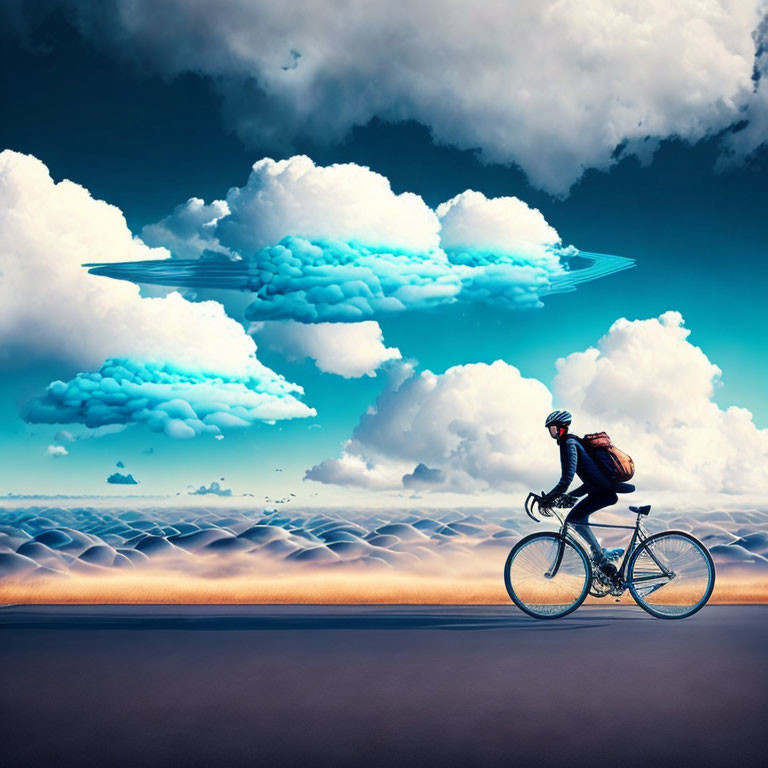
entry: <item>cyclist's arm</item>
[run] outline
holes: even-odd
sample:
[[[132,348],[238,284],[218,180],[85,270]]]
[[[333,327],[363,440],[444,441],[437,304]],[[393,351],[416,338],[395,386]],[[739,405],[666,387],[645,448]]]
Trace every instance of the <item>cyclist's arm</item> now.
[[[577,450],[573,440],[566,440],[565,445],[561,451],[561,478],[555,487],[543,497],[542,502],[546,503],[551,501],[561,494],[565,493],[573,480],[577,466]]]
[[[586,485],[582,484],[582,485],[570,491],[569,494],[570,495],[578,498],[587,494],[588,492]]]

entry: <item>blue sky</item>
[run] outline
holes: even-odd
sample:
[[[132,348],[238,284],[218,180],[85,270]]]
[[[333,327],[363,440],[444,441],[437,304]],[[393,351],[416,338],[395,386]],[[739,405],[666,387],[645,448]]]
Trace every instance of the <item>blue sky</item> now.
[[[656,154],[642,162],[632,155],[605,170],[588,170],[566,195],[529,182],[530,176],[513,164],[483,162],[476,151],[434,140],[435,129],[412,119],[393,121],[391,110],[333,138],[295,135],[289,147],[268,139],[269,131],[262,127],[248,140],[237,128],[235,97],[204,73],[171,74],[77,31],[66,12],[55,12],[24,34],[7,28],[0,53],[2,118],[0,146],[35,156],[48,166],[55,181],[68,178],[122,210],[134,235],[194,195],[208,202],[225,197],[230,187],[244,185],[254,161],[307,153],[318,166],[344,162],[362,165],[388,178],[395,193],[415,192],[432,208],[470,188],[488,197],[515,196],[538,209],[564,240],[584,250],[634,258],[634,269],[580,286],[575,292],[545,298],[543,309],[516,312],[500,306],[461,303],[378,317],[385,344],[437,374],[452,366],[501,359],[550,386],[555,375],[555,359],[594,346],[617,318],[646,319],[672,309],[681,313],[694,343],[723,371],[714,399],[722,407],[734,404],[752,411],[756,427],[768,428],[765,289],[767,247],[765,213],[768,208],[768,148],[765,144],[730,169],[714,170],[722,153],[722,130],[714,129],[701,139],[661,136]],[[387,374],[351,379],[319,371],[310,360],[294,361],[260,345],[258,360],[304,388],[306,402],[317,410],[318,417],[255,425],[228,433],[225,439],[175,440],[136,425],[116,434],[67,443],[68,456],[50,458],[45,451],[60,427],[24,424],[18,408],[52,381],[75,374],[52,359],[29,366],[7,365],[0,386],[0,448],[5,456],[0,492],[93,494],[112,491],[105,481],[119,459],[139,481],[136,493],[177,493],[225,477],[222,485],[262,496],[284,495],[290,490],[333,498],[327,486],[300,481],[304,470],[335,454],[387,383]],[[260,119],[268,123],[273,114],[266,109]]]

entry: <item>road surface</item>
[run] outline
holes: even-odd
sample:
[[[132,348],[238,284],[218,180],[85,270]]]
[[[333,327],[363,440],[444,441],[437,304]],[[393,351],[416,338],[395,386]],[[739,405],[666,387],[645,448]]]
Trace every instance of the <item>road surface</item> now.
[[[0,607],[2,765],[10,766],[408,766],[527,766],[765,765],[768,742],[768,642],[768,606],[709,606],[688,620],[663,622],[645,615],[638,607],[585,607],[558,622],[536,622],[511,607],[285,606],[12,606]]]

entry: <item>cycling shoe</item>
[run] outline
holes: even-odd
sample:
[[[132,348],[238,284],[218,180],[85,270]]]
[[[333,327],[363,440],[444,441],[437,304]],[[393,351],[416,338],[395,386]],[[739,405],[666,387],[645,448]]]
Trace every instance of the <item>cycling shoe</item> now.
[[[624,553],[624,549],[622,548],[607,549],[603,548],[602,553],[605,559],[609,561],[614,562],[618,561]]]

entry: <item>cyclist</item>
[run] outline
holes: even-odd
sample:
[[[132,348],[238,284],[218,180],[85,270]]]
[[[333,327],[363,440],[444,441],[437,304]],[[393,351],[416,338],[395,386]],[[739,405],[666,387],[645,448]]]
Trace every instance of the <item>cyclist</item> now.
[[[571,413],[564,410],[553,411],[546,419],[545,426],[553,439],[557,441],[560,447],[561,473],[560,480],[550,492],[541,497],[540,504],[544,507],[551,506],[558,498],[566,493],[576,474],[583,483],[567,495],[577,498],[584,496],[571,510],[566,518],[566,522],[579,526],[579,532],[590,546],[595,564],[606,574],[615,575],[616,569],[607,556],[589,525],[589,516],[594,512],[617,503],[618,499],[617,493],[629,493],[636,489],[631,483],[611,481],[583,446],[579,438],[569,431],[572,419]]]

